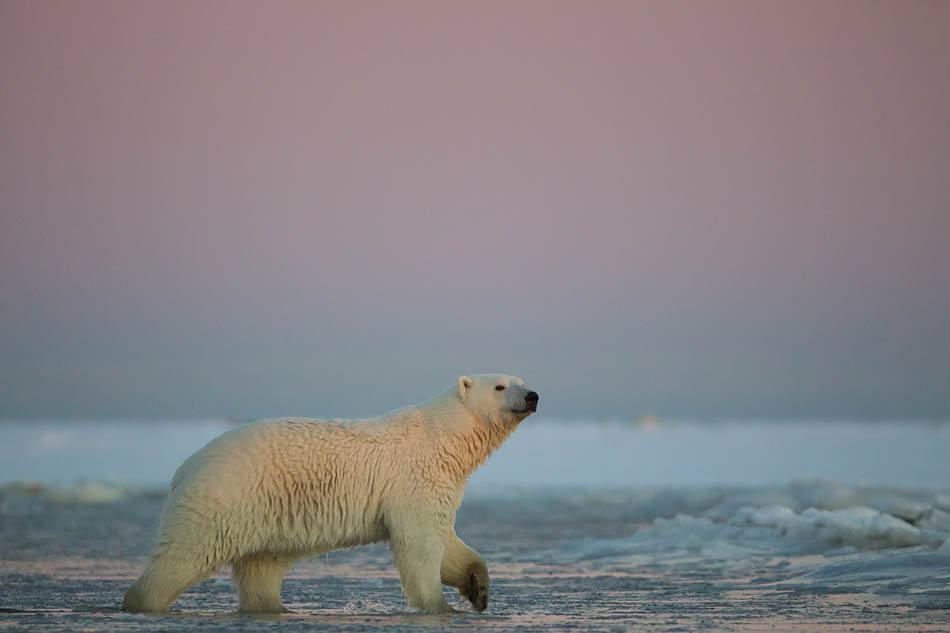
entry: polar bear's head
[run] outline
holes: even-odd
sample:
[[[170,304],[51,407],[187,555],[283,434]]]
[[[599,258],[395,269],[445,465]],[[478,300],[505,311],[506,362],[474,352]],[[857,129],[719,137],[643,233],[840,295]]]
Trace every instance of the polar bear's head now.
[[[458,380],[458,393],[462,402],[480,418],[500,421],[504,423],[517,423],[536,411],[539,397],[535,391],[529,390],[521,379],[513,376],[498,374],[482,374],[470,376],[461,376]]]

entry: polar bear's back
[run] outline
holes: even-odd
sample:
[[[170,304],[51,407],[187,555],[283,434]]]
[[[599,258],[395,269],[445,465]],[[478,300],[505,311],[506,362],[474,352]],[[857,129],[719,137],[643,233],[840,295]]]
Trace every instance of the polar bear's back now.
[[[362,422],[292,418],[279,418],[248,423],[227,431],[215,438],[185,461],[175,473],[171,486],[172,492],[181,484],[202,476],[223,477],[233,484],[242,481],[249,476],[268,476],[280,473],[294,477],[311,478],[320,471],[335,465],[345,467],[343,460],[349,459],[353,449],[358,451],[395,440],[394,434],[371,421]],[[380,442],[367,442],[367,437],[386,435]]]

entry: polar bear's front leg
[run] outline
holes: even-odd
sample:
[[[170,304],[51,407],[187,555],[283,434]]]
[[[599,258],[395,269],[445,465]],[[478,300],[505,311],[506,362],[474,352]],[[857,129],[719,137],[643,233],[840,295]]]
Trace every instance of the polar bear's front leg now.
[[[489,588],[489,577],[486,563],[480,555],[460,539],[453,530],[446,545],[441,567],[441,583],[458,588],[460,594],[468,600],[476,611],[481,612],[487,608]]]
[[[410,606],[431,613],[456,613],[460,612],[445,601],[440,580],[440,570],[445,549],[446,538],[445,531],[430,527],[422,528],[417,522],[412,529],[390,529],[390,546],[394,557],[394,561]]]

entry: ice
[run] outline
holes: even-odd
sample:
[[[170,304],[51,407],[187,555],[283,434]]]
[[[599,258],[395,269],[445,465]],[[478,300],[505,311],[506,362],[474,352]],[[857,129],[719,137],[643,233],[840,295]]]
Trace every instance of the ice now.
[[[106,503],[118,501],[124,498],[130,489],[123,486],[106,484],[98,482],[80,482],[75,485],[64,487],[47,489],[46,497],[52,501],[64,503]]]
[[[835,510],[822,510],[810,508],[798,515],[788,507],[771,506],[763,508],[746,507],[741,509],[729,523],[735,526],[750,526],[770,528],[779,536],[804,542],[810,545],[823,544],[830,548],[850,546],[860,549],[882,549],[890,547],[904,547],[928,544],[936,545],[943,541],[896,517],[867,507],[857,507]]]
[[[142,624],[148,621],[149,615],[142,613],[133,613],[121,612],[111,616],[114,619],[118,621],[130,621],[138,624]]]
[[[394,614],[407,611],[406,607],[399,605],[360,598],[349,601],[343,606],[343,612],[351,615],[366,614],[378,615],[381,614]]]
[[[865,552],[844,556],[822,564],[811,570],[780,582],[776,587],[817,595],[839,593],[870,593],[883,598],[916,605],[918,609],[950,609],[950,555],[941,552],[923,551],[919,548],[909,548],[901,550],[886,550],[870,553]]]
[[[893,585],[895,581],[902,581],[932,579],[936,577],[944,579],[950,574],[950,558],[939,553],[923,552],[916,550],[902,552],[890,552],[880,556],[868,557],[849,556],[841,560],[829,563],[789,581],[787,583],[820,582],[825,584],[850,582],[889,581]]]
[[[832,482],[816,482],[741,489],[712,487],[700,490],[660,490],[614,498],[610,503],[630,503],[627,516],[642,516],[650,510],[662,509],[664,515],[677,508],[691,512],[655,517],[628,536],[617,538],[574,538],[537,554],[536,562],[554,561],[606,572],[671,574],[702,578],[751,578],[755,587],[808,594],[867,593],[922,609],[950,609],[950,527],[946,523],[946,513],[933,505],[945,492],[872,486],[848,486]]]
[[[567,545],[564,550],[576,561],[598,561],[602,565],[619,563],[618,559],[640,556],[696,555],[713,558],[743,558],[753,555],[799,555],[920,546],[939,547],[948,534],[921,530],[893,516],[865,507],[829,511],[810,508],[799,514],[784,506],[771,506],[762,508],[743,507],[728,522],[717,522],[708,518],[679,514],[672,518],[658,518],[650,525],[640,529],[628,538],[594,541],[583,539]]]
[[[576,491],[569,504],[580,514],[598,513],[597,521],[636,521],[644,523],[627,536],[607,538],[566,538],[556,546],[539,552],[519,552],[519,557],[541,562],[553,560],[603,570],[634,572],[642,566],[676,566],[706,573],[719,568],[735,575],[761,568],[773,559],[799,560],[795,568],[802,572],[822,566],[822,561],[855,556],[854,564],[911,551],[924,556],[935,555],[939,547],[946,554],[950,528],[945,522],[946,513],[933,507],[936,497],[945,493],[926,489],[900,489],[878,486],[849,486],[834,482],[810,482],[751,488],[717,487],[614,491],[611,495],[595,491],[586,492],[590,505],[581,504],[586,493]],[[887,512],[896,508],[902,511],[904,518]]]

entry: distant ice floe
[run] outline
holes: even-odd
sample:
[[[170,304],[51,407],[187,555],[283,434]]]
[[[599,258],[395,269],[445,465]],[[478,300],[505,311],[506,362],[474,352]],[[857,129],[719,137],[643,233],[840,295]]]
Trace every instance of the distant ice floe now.
[[[79,481],[72,485],[59,486],[35,482],[12,482],[0,486],[0,514],[9,511],[11,504],[15,505],[17,500],[37,499],[56,504],[92,504],[113,503],[141,494],[159,494],[158,491],[146,490],[140,486],[98,482]]]
[[[47,489],[46,496],[52,501],[63,503],[107,503],[121,500],[131,491],[125,486],[95,482],[81,482],[72,486]]]

